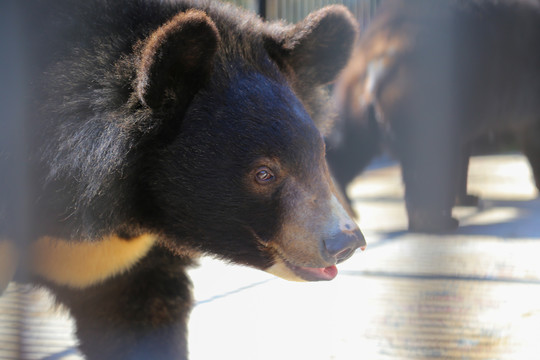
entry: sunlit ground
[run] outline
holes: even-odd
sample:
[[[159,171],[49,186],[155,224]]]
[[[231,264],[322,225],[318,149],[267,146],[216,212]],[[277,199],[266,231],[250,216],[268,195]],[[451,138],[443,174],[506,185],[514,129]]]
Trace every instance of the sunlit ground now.
[[[540,225],[540,204],[528,165],[521,155],[477,157],[472,160],[469,179],[469,190],[483,198],[480,208],[457,208],[454,213],[461,220],[461,228],[453,234],[436,236],[410,234],[404,231],[407,225],[399,167],[394,165],[369,171],[350,185],[349,194],[354,198],[360,224],[368,240],[368,250],[355,256],[340,266],[340,276],[330,283],[291,283],[252,269],[227,265],[211,259],[202,259],[201,266],[191,271],[197,303],[190,318],[190,336],[191,360],[226,359],[242,360],[273,359],[288,360],[377,359],[502,359],[515,360],[540,359]],[[0,298],[0,360],[14,342],[14,312],[26,312],[28,319],[22,329],[30,359],[78,359],[69,336],[69,320],[51,312],[43,294],[30,293],[16,300],[16,287],[10,286],[7,296]]]

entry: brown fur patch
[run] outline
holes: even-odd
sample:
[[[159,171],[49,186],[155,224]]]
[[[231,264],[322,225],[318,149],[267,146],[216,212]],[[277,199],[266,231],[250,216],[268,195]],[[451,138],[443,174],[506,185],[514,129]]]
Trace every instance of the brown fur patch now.
[[[398,34],[388,31],[381,31],[372,37],[365,36],[369,39],[363,43],[361,47],[357,48],[354,55],[354,66],[350,66],[345,69],[341,77],[341,81],[343,85],[337,88],[336,93],[337,102],[341,107],[346,101],[351,107],[352,113],[357,116],[365,111],[367,107],[375,101],[375,97],[381,85],[390,74],[390,71],[395,72],[395,68],[398,56],[408,51],[413,45],[413,39],[402,34]],[[393,89],[393,94],[384,94],[394,101],[402,95],[399,89]]]

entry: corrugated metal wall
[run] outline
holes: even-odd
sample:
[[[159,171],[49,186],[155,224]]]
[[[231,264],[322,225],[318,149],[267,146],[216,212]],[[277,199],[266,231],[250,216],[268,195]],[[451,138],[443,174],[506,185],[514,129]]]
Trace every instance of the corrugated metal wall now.
[[[283,19],[294,23],[306,17],[312,11],[331,4],[342,4],[348,7],[360,22],[361,26],[365,26],[371,17],[375,9],[378,0],[266,0],[266,17],[269,19]]]
[[[259,0],[222,0],[220,1],[230,2],[243,7],[247,9],[255,12],[260,13],[259,9],[261,1]]]
[[[250,10],[264,15],[269,20],[283,19],[288,22],[295,23],[302,19],[312,11],[331,4],[342,4],[348,7],[358,20],[362,29],[366,26],[373,15],[378,4],[379,0],[227,0],[231,2],[244,7]]]

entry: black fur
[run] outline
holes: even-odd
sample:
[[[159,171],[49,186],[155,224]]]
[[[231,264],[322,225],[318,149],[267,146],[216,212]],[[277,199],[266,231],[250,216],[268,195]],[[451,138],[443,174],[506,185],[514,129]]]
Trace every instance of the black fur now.
[[[347,61],[356,32],[353,18],[343,7],[325,8],[298,25],[268,24],[256,16],[232,6],[210,1],[100,0],[79,2],[70,0],[33,0],[22,3],[25,67],[28,83],[26,128],[29,140],[28,159],[29,237],[32,241],[47,237],[73,242],[99,242],[112,235],[128,242],[142,234],[155,234],[160,240],[133,268],[79,290],[27,271],[22,263],[17,280],[38,283],[52,290],[75,317],[81,349],[88,359],[186,359],[186,323],[191,303],[190,283],[184,271],[200,252],[265,270],[276,262],[276,249],[269,245],[295,213],[288,201],[313,210],[317,220],[330,216],[316,206],[331,200],[322,139],[314,121],[326,115],[324,86],[335,77]],[[253,178],[259,166],[273,164],[276,181],[262,187]],[[0,210],[15,206],[16,200],[2,194]],[[3,221],[0,232],[3,237],[16,238]],[[300,202],[306,190],[310,191],[307,205]],[[314,267],[330,266],[317,258]]]
[[[68,287],[60,287],[54,284],[45,284],[55,290],[56,299],[68,307],[76,322],[76,334],[79,340],[79,347],[88,359],[182,359],[187,357],[185,331],[185,327],[192,304],[191,283],[185,272],[187,267],[193,265],[190,259],[172,255],[170,251],[160,248],[155,248],[132,271],[98,285],[81,290],[75,290]]]

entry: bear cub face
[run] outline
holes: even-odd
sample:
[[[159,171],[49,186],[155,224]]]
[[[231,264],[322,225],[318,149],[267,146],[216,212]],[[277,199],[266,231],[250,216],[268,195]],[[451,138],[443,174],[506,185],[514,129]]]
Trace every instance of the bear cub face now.
[[[138,101],[161,122],[158,144],[147,158],[145,171],[151,175],[142,186],[147,192],[151,228],[159,229],[172,248],[190,249],[261,269],[291,280],[331,280],[338,274],[335,265],[351,256],[357,248],[366,246],[362,234],[339,200],[326,165],[324,141],[309,112],[309,88],[323,85],[334,78],[345,64],[356,32],[349,14],[339,6],[316,12],[294,27],[276,27],[246,35],[249,45],[227,41],[228,29],[219,27],[203,12],[192,10],[178,15],[151,35],[140,51],[136,84]]]

